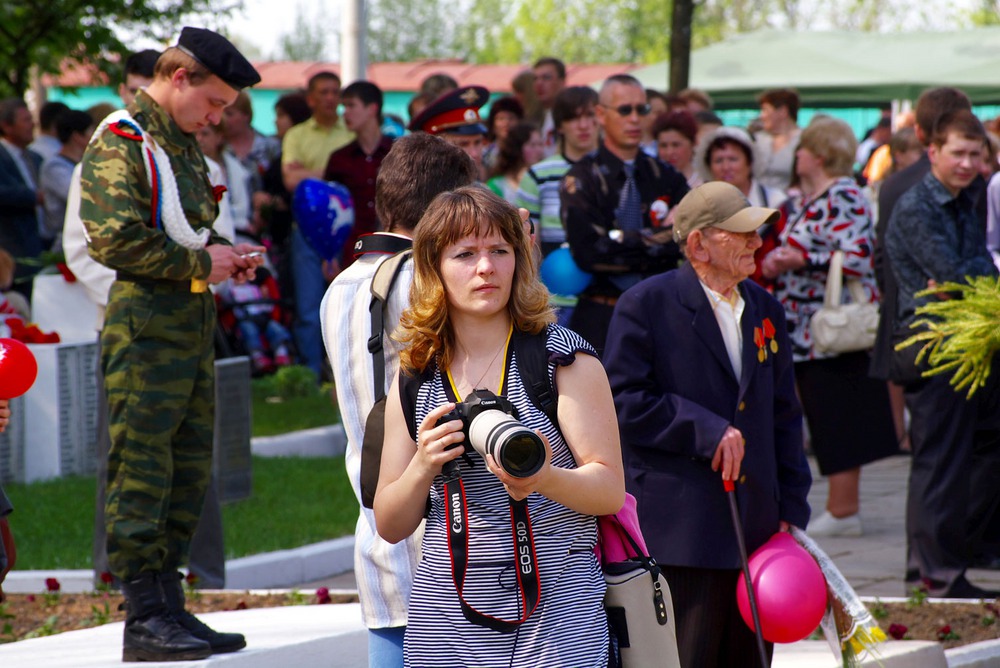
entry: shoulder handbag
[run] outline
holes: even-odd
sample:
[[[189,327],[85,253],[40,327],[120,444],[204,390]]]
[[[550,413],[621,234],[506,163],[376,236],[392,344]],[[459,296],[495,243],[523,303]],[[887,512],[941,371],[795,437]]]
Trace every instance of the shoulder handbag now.
[[[879,319],[878,305],[866,299],[860,280],[851,278],[846,281],[852,302],[841,304],[842,270],[845,252],[837,249],[832,255],[827,280],[823,306],[813,314],[810,323],[812,338],[818,351],[829,353],[844,353],[868,349],[874,345]]]
[[[613,644],[617,645],[621,668],[644,668],[652,665],[661,668],[679,668],[680,664],[674,621],[672,600],[669,587],[656,562],[648,555],[639,529],[634,497],[626,494],[626,502],[618,514],[598,517],[598,552],[607,587],[604,602]]]

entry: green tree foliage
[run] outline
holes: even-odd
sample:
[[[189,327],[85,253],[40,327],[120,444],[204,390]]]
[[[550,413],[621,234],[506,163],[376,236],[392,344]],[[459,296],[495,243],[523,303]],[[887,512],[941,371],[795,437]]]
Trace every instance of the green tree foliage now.
[[[311,15],[301,3],[297,5],[294,28],[279,39],[279,51],[276,57],[280,60],[301,61],[325,61],[336,49],[338,32],[331,29],[336,23],[326,16],[319,4]]]
[[[692,48],[696,49],[722,40],[735,34],[753,31],[771,26],[768,19],[784,12],[792,16],[797,15],[798,0],[704,0],[696,4],[692,29]]]
[[[969,12],[968,19],[969,23],[974,26],[993,26],[1000,25],[1000,2],[997,0],[979,0],[976,7]]]
[[[473,63],[529,63],[540,56],[554,55],[569,63],[621,62],[652,63],[669,59],[673,0],[399,0],[368,0],[368,43],[370,62],[403,61],[430,58],[457,58]],[[694,50],[742,33],[763,29],[893,31],[923,29],[940,29],[999,23],[1000,0],[974,0],[976,9],[962,13],[950,2],[941,6],[907,0],[694,0],[691,43]]]
[[[130,50],[123,40],[123,35],[134,34],[166,43],[177,32],[183,17],[194,12],[211,12],[215,17],[228,12],[233,7],[224,5],[228,0],[2,0],[0,7],[0,95],[24,95],[33,66],[39,74],[58,72],[62,61],[68,57],[89,60],[102,67],[109,67],[108,55],[125,53]]]
[[[367,41],[370,62],[409,61],[421,59],[454,57],[452,43],[456,24],[459,20],[458,3],[453,0],[367,0]]]
[[[473,0],[456,34],[455,51],[462,57],[477,63],[528,62],[544,55],[556,55],[567,62],[654,62],[665,59],[668,55],[670,0],[626,0],[610,3],[605,0],[577,0],[568,3],[563,0]]]

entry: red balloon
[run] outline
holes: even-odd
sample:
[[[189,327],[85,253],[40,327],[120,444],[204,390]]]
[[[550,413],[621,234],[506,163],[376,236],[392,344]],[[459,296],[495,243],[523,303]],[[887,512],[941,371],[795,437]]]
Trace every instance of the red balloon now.
[[[781,532],[774,535],[748,559],[764,638],[770,642],[783,643],[797,642],[811,634],[819,625],[827,607],[827,591],[825,578],[814,558],[787,533]],[[740,576],[737,586],[737,602],[741,616],[750,629],[755,630],[745,584],[745,577]]]
[[[31,388],[37,376],[38,369],[36,360],[33,354],[27,346],[21,342],[11,338],[0,338],[0,399],[10,399],[21,396]]]

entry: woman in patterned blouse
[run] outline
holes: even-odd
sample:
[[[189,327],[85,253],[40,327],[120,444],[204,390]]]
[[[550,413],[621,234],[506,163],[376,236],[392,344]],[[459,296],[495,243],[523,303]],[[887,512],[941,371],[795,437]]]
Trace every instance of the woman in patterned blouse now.
[[[866,299],[876,301],[878,297],[874,276],[872,253],[873,227],[870,205],[851,175],[857,142],[849,125],[837,119],[824,117],[816,119],[803,131],[796,154],[796,172],[801,182],[801,193],[789,202],[789,219],[779,238],[779,245],[763,259],[762,274],[775,281],[775,295],[784,306],[790,327],[797,383],[820,472],[830,478],[826,512],[811,522],[808,529],[812,535],[862,535],[858,495],[861,465],[895,453],[897,448],[886,385],[868,377],[868,351],[839,354],[815,348],[810,331],[811,317],[823,304],[829,263],[834,250],[844,250],[843,277],[860,279]],[[851,299],[844,289],[844,301]]]

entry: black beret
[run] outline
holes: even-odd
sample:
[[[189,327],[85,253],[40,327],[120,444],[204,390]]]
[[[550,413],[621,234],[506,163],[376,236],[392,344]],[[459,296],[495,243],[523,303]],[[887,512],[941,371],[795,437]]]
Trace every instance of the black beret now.
[[[478,134],[486,134],[487,128],[482,123],[478,111],[489,99],[489,91],[481,86],[464,86],[444,93],[429,104],[411,122],[408,128],[412,131],[421,131],[435,135],[444,133],[469,135]]]
[[[237,90],[259,83],[261,79],[259,74],[234,45],[221,35],[207,29],[191,27],[183,27],[176,47],[194,59],[227,84]]]

